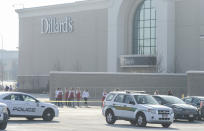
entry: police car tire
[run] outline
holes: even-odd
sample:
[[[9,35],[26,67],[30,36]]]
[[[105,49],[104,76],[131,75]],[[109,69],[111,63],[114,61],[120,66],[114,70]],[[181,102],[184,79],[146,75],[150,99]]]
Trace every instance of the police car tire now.
[[[109,124],[114,124],[116,120],[114,115],[113,111],[109,110],[106,112],[106,122]]]
[[[145,127],[146,125],[147,124],[145,115],[143,113],[139,113],[138,115],[137,113],[136,120],[137,126],[141,127]]]
[[[171,124],[163,124],[161,125],[165,128],[168,128]]]
[[[52,121],[54,117],[54,111],[51,109],[46,109],[44,112],[42,117],[44,121]]]
[[[0,125],[0,130],[2,130],[6,129],[8,120],[8,119],[7,115],[5,118],[4,116],[4,119],[2,123]]]

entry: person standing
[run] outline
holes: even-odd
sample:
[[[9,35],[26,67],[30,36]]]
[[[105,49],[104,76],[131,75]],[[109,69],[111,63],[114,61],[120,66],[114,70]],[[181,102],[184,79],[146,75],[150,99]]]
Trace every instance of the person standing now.
[[[13,89],[12,85],[9,86],[9,91],[12,91]]]
[[[173,95],[172,90],[168,90],[168,95],[174,96]]]
[[[55,95],[56,105],[59,106],[58,93],[59,95],[59,88],[57,88],[55,92]]]
[[[89,93],[87,88],[86,90],[83,91],[82,98],[83,98],[85,102],[84,101],[85,106],[89,107],[88,106],[88,102],[87,102],[89,97]]]
[[[81,95],[81,93],[80,88],[77,88],[76,92],[77,104],[78,108],[79,106]]]
[[[62,99],[63,95],[63,92],[61,88],[59,88],[58,97],[58,101],[59,101],[58,105],[59,107],[63,107]]]
[[[65,88],[65,105],[68,106],[68,101],[69,93],[69,89],[67,88]]]
[[[75,107],[74,102],[75,95],[75,91],[74,88],[70,88],[72,89],[69,91],[69,100],[72,102],[70,102],[72,107]]]
[[[9,86],[7,85],[6,84],[5,91],[9,91]]]
[[[102,94],[102,106],[103,104],[103,103],[106,97],[107,93],[108,92],[104,89],[103,93]]]

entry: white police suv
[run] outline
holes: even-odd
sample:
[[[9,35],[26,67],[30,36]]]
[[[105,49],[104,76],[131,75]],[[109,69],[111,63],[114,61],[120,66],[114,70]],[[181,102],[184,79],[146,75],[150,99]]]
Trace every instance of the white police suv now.
[[[145,127],[147,123],[161,124],[163,127],[168,128],[173,122],[174,114],[172,109],[168,107],[160,105],[157,102],[152,96],[147,94],[139,93],[132,91],[115,91],[109,93],[104,101],[102,110],[103,114],[106,118],[106,122],[109,124],[114,124],[116,120],[125,120],[130,121],[131,124],[143,127]]]
[[[35,118],[43,118],[43,120],[48,121],[54,120],[53,119],[53,118],[58,116],[59,112],[58,107],[53,104],[41,102],[32,96],[28,94],[19,92],[0,92],[0,101],[1,103],[5,103],[8,107],[7,110],[10,118],[11,117],[25,117],[29,120],[33,120]]]
[[[8,120],[8,113],[6,104],[0,103],[0,130],[2,130],[6,129]]]

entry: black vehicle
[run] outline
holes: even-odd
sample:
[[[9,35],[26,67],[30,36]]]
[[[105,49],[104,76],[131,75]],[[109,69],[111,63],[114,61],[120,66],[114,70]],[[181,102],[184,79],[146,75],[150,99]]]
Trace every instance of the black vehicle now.
[[[181,99],[174,96],[162,95],[154,95],[156,96],[152,96],[162,105],[164,105],[172,108],[174,112],[174,118],[177,119],[186,119],[190,121],[194,121],[197,118],[198,114],[198,109],[195,107],[191,105],[187,104],[182,100]]]
[[[204,118],[204,97],[200,96],[189,96],[184,98],[183,97],[183,101],[188,104],[189,104],[198,108],[199,112],[199,114],[198,119],[201,120]]]

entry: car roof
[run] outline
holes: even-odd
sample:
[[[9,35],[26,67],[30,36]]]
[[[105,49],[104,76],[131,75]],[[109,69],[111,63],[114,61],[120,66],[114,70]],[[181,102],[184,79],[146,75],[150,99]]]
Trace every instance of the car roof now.
[[[167,95],[153,95],[153,96],[166,97],[175,97],[177,96]]]
[[[0,98],[1,98],[8,95],[13,94],[22,94],[32,96],[32,95],[21,92],[0,92]]]
[[[120,94],[133,95],[150,95],[148,94],[143,93],[143,91],[131,91],[133,92],[129,91],[112,91],[108,93]]]
[[[203,100],[204,100],[204,96],[188,96],[186,97],[185,98],[191,97],[196,98]]]

